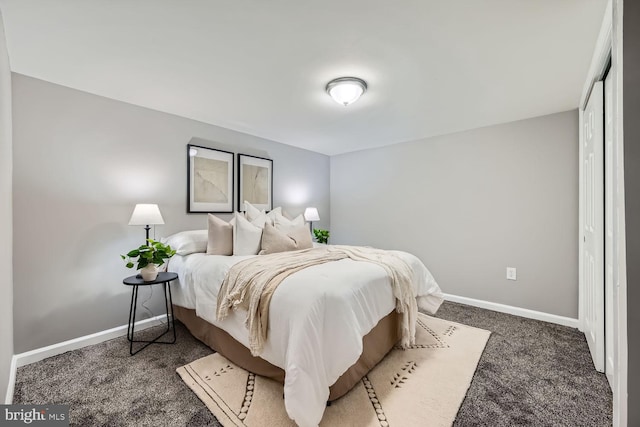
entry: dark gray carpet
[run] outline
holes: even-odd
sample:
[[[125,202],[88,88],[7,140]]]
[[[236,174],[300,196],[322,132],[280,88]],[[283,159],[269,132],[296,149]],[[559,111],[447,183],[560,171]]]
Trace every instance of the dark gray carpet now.
[[[560,326],[452,303],[444,303],[438,313],[438,317],[493,331],[468,392],[455,421],[455,426],[608,426],[612,424],[612,396],[605,377],[594,370],[584,336],[576,330]],[[134,356],[129,356],[128,343],[124,337],[50,358],[18,369],[13,403],[42,404],[70,404],[70,424],[82,426],[219,426],[217,421],[195,395],[183,383],[175,372],[176,368],[211,353],[209,349],[190,335],[182,325],[177,325],[178,339],[175,345],[153,345]]]
[[[465,399],[456,418],[455,426],[612,426],[612,394],[605,375],[595,371],[584,335],[575,329],[454,303],[444,303],[437,313],[438,317],[489,330],[492,332]]]

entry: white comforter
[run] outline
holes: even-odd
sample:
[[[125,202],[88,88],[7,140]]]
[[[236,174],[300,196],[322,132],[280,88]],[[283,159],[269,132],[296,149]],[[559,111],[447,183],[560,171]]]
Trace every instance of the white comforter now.
[[[329,394],[329,387],[359,358],[362,351],[362,338],[384,317],[394,309],[395,304],[389,279],[384,269],[374,264],[343,259],[339,261],[311,267],[296,273],[284,280],[274,293],[271,303],[269,319],[269,337],[261,357],[284,370],[286,374],[284,388],[286,411],[299,426],[317,426],[321,420]],[[173,303],[196,310],[198,316],[226,331],[238,341],[248,347],[248,332],[244,324],[247,312],[234,312],[221,322],[216,321],[216,306],[218,290],[229,268],[247,256],[214,256],[199,253],[186,256],[175,256],[169,261],[168,270],[178,272],[179,284],[173,288]],[[443,301],[442,293],[430,272],[418,258],[408,253],[396,251],[412,269],[418,304],[424,310],[434,313]]]

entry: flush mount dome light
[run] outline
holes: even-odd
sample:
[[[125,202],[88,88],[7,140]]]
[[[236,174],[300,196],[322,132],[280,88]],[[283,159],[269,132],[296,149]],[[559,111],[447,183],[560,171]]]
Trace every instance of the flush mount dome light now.
[[[326,92],[338,103],[344,106],[346,106],[356,101],[367,89],[367,85],[364,80],[354,77],[343,77],[332,80],[326,85]]]

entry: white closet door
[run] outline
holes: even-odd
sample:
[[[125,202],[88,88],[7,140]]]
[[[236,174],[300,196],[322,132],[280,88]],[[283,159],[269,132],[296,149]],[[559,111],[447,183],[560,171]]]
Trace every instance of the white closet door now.
[[[583,116],[583,126],[584,144],[583,155],[584,179],[583,187],[584,195],[584,224],[583,235],[584,243],[583,262],[584,298],[583,302],[585,335],[589,346],[596,370],[604,373],[605,345],[604,326],[605,322],[604,315],[605,302],[604,297],[604,166],[603,145],[604,147],[603,82],[596,82],[593,88]]]
[[[605,103],[605,123],[604,127],[605,155],[605,236],[605,372],[611,387],[613,387],[614,359],[614,281],[613,277],[614,269],[614,217],[615,213],[613,205],[614,185],[613,131],[612,78],[611,71],[607,76],[604,83],[605,93],[604,97]]]

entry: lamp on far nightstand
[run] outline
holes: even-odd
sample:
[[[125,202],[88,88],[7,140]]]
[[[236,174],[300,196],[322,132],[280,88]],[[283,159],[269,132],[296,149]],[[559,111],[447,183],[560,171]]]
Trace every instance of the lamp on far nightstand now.
[[[146,236],[145,245],[148,242],[149,236],[150,225],[160,225],[164,224],[164,221],[157,204],[136,204],[128,225],[145,225],[144,229],[146,230]]]
[[[317,208],[313,207],[307,207],[304,213],[304,217],[306,221],[309,221],[310,225],[310,230],[312,233],[312,222],[315,221],[319,221],[320,219]]]

